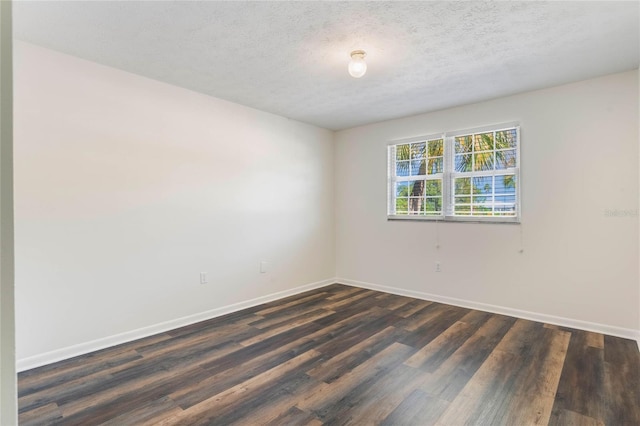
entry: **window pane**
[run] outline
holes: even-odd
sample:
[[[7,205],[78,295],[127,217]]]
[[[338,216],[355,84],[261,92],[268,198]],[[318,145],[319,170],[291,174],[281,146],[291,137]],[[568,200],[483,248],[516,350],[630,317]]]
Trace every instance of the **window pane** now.
[[[456,155],[455,158],[455,171],[458,172],[468,172],[472,170],[472,155],[470,154],[466,154],[464,155]]]
[[[409,196],[420,196],[424,195],[425,180],[417,180],[415,181],[409,181],[408,186],[409,184]]]
[[[503,195],[499,196],[495,196],[495,202],[498,203],[508,203],[516,205],[515,204],[515,195]]]
[[[427,180],[426,183],[425,194],[428,196],[438,196],[442,195],[442,184],[441,180]]]
[[[425,160],[412,160],[411,163],[411,175],[422,175],[426,174],[426,167]]]
[[[471,178],[455,178],[454,192],[456,195],[461,194],[470,194],[471,192]]]
[[[494,169],[494,151],[489,151],[491,152],[487,152],[474,154],[474,166],[473,171],[485,171]]]
[[[422,197],[410,197],[409,200],[409,214],[419,214],[424,211],[424,198]]]
[[[404,196],[404,197],[408,196],[408,183],[406,182],[397,182],[396,185],[396,197],[400,197]]]
[[[425,199],[425,212],[428,213],[440,213],[442,210],[442,199],[440,198],[429,198]]]
[[[471,207],[469,206],[455,206],[454,213],[457,215],[470,215],[471,213]]]
[[[501,169],[512,168],[516,166],[516,150],[507,150],[503,151],[496,151],[496,169]]]
[[[396,198],[396,214],[407,214],[408,208],[408,198]]]
[[[474,135],[474,151],[486,151],[494,149],[493,132],[488,133],[478,134]]]
[[[505,130],[496,132],[496,137],[495,141],[496,149],[516,148],[517,144],[517,134],[516,129],[509,129]]]
[[[472,211],[473,215],[485,216],[489,216],[493,214],[492,209],[491,207],[475,206],[476,205],[472,206]]]
[[[472,137],[473,136],[470,135],[466,136],[460,136],[455,138],[455,152],[456,154],[461,153],[467,153],[471,152],[472,146]]]
[[[473,194],[492,194],[492,189],[493,177],[489,176],[485,177],[473,177]]]
[[[408,160],[410,155],[410,148],[409,150],[410,145],[408,144],[404,144],[400,145],[396,145],[396,160]]]
[[[514,205],[500,206],[496,206],[495,209],[495,215],[498,216],[515,216],[515,203]]]
[[[428,165],[427,170],[428,174],[438,174],[443,172],[443,159],[442,157],[440,158],[430,158],[428,161]]]
[[[411,158],[414,159],[421,159],[425,158],[426,150],[426,144],[425,142],[421,142],[419,143],[415,143],[411,144]]]
[[[516,180],[515,175],[505,175],[501,176],[495,176],[495,194],[515,194],[516,190]]]
[[[409,168],[410,162],[408,161],[397,161],[396,164],[396,176],[409,176],[410,166]]]
[[[431,157],[436,157],[443,156],[443,142],[442,138],[437,140],[429,141],[428,144],[428,156]]]
[[[454,203],[457,204],[470,204],[471,202],[471,197],[467,196],[468,197],[455,197]]]
[[[491,196],[473,196],[472,199],[473,200],[472,203],[475,204],[481,204],[490,203],[492,198]]]

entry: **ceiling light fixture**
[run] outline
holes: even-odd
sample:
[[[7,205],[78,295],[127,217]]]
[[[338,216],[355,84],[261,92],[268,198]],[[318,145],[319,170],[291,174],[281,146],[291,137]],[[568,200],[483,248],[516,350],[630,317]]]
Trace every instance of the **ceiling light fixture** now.
[[[362,50],[355,50],[350,53],[351,59],[349,63],[348,70],[350,75],[355,78],[360,78],[365,74],[367,69],[367,65],[364,59],[366,52]]]

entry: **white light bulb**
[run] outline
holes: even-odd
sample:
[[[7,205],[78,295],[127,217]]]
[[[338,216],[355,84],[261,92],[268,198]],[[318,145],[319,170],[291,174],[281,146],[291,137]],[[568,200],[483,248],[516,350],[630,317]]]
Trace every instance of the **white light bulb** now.
[[[355,78],[360,78],[365,74],[367,69],[367,65],[364,59],[366,55],[365,51],[359,50],[351,52],[351,60],[349,63],[348,70],[350,75]]]

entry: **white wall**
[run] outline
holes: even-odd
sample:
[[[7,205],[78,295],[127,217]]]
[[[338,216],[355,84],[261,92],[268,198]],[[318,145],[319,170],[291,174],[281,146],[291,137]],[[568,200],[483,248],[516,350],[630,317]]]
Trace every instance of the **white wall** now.
[[[638,71],[633,71],[447,110],[369,125],[336,133],[336,273],[344,281],[392,287],[405,291],[455,298],[472,305],[485,304],[559,317],[607,326],[611,331],[627,335],[637,329],[639,324],[638,227]],[[521,160],[522,224],[475,224],[386,221],[386,144],[391,140],[519,120],[521,125],[522,145]],[[607,210],[618,211],[623,217],[607,217]],[[435,248],[436,226],[440,236],[440,250]],[[435,273],[434,263],[442,261],[442,272]],[[519,254],[522,241],[524,252]]]
[[[109,337],[199,313],[329,279],[334,276],[333,134],[329,131],[82,60],[22,42],[15,43],[15,167],[17,351],[24,368],[112,342]],[[259,274],[259,261],[268,260],[271,269],[265,274]],[[198,283],[201,270],[209,273],[209,284]]]
[[[17,425],[17,397],[15,343],[14,291],[14,249],[13,192],[13,150],[12,85],[12,1],[1,1],[0,6],[0,425]]]

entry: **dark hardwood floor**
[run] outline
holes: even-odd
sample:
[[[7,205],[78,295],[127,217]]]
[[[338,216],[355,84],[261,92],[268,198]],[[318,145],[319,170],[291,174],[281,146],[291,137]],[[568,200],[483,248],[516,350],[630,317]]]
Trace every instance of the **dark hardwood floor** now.
[[[640,354],[634,341],[341,285],[330,286],[19,374],[19,418],[21,424],[118,425],[166,424],[313,425],[327,424],[444,425],[640,425]]]

